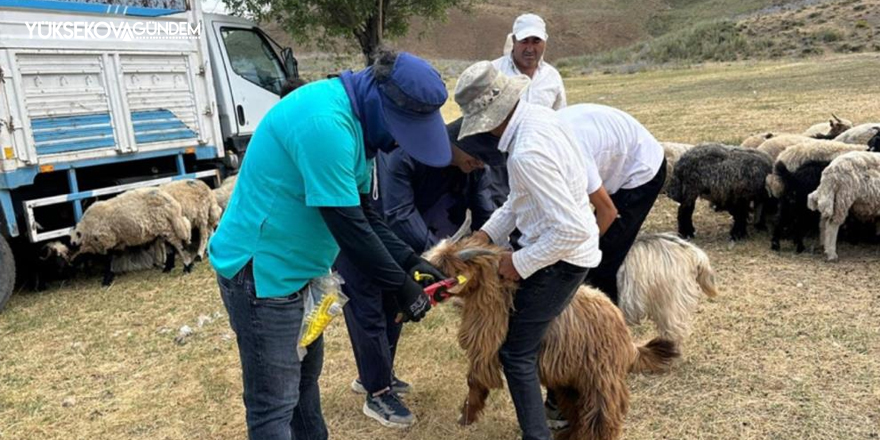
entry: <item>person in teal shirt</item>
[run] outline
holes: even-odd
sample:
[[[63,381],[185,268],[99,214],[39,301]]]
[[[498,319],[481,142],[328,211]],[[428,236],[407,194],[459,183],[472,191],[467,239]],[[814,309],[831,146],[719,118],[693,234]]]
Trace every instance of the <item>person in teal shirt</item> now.
[[[396,237],[370,207],[368,194],[371,188],[374,157],[380,151],[391,151],[399,146],[418,161],[430,166],[447,166],[451,160],[451,150],[439,109],[447,100],[447,91],[439,74],[426,61],[407,53],[383,52],[373,66],[358,72],[344,72],[340,77],[306,84],[285,97],[265,115],[249,144],[231,200],[209,245],[210,261],[216,272],[221,295],[236,336],[241,362],[249,439],[327,439],[327,431],[321,411],[318,382],[323,360],[323,342],[320,338],[308,347],[308,354],[300,362],[296,350],[304,310],[302,291],[311,279],[327,274],[341,248],[364,273],[372,274],[374,283],[394,295],[405,320],[419,321],[430,310],[430,303],[411,275],[417,270],[441,278],[445,276]],[[394,392],[371,397],[382,416],[392,419],[400,403]]]

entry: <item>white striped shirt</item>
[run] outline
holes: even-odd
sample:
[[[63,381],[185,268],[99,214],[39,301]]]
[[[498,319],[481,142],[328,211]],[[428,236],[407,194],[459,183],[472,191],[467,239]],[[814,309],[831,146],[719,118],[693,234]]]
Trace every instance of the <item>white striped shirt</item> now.
[[[507,165],[509,175],[510,193],[507,200],[482,227],[495,244],[505,242],[515,227],[523,233],[519,241],[523,248],[513,254],[513,265],[522,278],[527,278],[536,271],[560,261],[587,268],[596,267],[601,260],[601,252],[598,248],[599,230],[589,202],[584,159],[574,143],[573,137],[567,127],[551,109],[520,101],[499,143],[499,149],[509,154]]]
[[[543,61],[542,59],[529,84],[526,90],[521,97],[521,101],[539,105],[557,110],[565,108],[567,104],[564,84],[560,74],[553,66]],[[514,76],[522,74],[516,66],[511,55],[505,55],[493,61],[493,65],[501,72],[508,76]]]

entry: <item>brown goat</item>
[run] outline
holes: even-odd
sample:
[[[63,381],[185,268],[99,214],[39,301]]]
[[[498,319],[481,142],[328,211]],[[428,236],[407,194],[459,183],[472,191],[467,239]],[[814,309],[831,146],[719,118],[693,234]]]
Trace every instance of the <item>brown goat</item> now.
[[[621,437],[624,419],[628,409],[629,395],[626,379],[629,372],[652,373],[665,371],[678,354],[673,343],[657,338],[643,346],[635,346],[621,312],[600,291],[582,285],[567,307],[551,324],[543,339],[539,362],[539,376],[544,386],[555,391],[560,409],[570,426],[559,434],[559,439],[609,440]],[[501,248],[467,239],[457,242],[445,240],[426,253],[426,258],[446,273],[465,275],[469,282],[451,292],[464,300],[458,339],[469,360],[468,393],[459,422],[465,425],[475,422],[483,409],[490,390],[503,387],[499,351],[506,338],[510,314],[517,285],[498,277],[497,270]]]

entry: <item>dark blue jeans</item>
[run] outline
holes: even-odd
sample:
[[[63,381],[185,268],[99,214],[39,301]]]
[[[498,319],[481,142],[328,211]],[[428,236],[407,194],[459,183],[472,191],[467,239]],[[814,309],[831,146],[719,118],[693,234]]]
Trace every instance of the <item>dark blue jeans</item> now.
[[[587,269],[560,261],[537,272],[521,282],[514,299],[514,310],[511,315],[507,337],[500,350],[499,354],[524,440],[551,440],[552,436],[546,422],[543,401],[538,373],[538,361],[541,342],[551,322],[567,307],[587,273]]]
[[[307,356],[300,362],[296,350],[304,308],[303,296],[300,291],[283,298],[257,298],[250,263],[231,279],[217,275],[221,296],[230,318],[230,325],[236,334],[241,362],[248,434],[250,440],[327,440],[328,434],[321,410],[318,380],[323,365],[323,338],[319,339],[309,346]]]
[[[341,288],[350,299],[344,308],[345,321],[351,341],[359,376],[363,386],[370,394],[375,393],[391,386],[396,349],[402,329],[402,324],[394,322],[399,309],[391,292],[384,292],[372,283],[370,277],[363,273],[341,252],[334,265],[345,281]]]

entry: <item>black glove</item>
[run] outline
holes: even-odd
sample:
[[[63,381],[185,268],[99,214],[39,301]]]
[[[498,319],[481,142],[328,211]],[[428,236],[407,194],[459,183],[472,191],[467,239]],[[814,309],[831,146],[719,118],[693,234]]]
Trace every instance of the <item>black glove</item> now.
[[[430,301],[427,295],[425,295],[422,287],[410,277],[407,277],[402,285],[396,293],[396,298],[398,306],[402,314],[402,322],[412,321],[417,322],[421,320],[431,308]]]
[[[416,257],[411,260],[411,264],[407,271],[408,274],[411,279],[415,279],[415,272],[426,275],[430,275],[434,279],[417,280],[425,286],[441,281],[448,278],[443,272],[423,258],[419,257]]]

